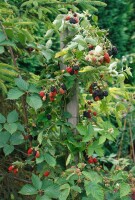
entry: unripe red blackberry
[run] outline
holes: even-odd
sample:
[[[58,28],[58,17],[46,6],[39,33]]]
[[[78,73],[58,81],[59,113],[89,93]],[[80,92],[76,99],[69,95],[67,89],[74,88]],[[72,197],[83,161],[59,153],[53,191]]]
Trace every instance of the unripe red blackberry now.
[[[44,91],[40,91],[39,93],[40,97],[44,97],[45,93]]]
[[[67,21],[70,20],[70,16],[66,16],[65,20]]]
[[[45,173],[44,171],[44,176],[47,177],[50,175],[50,171],[46,171]]]
[[[97,116],[97,112],[93,112],[93,115],[96,116]]]
[[[93,162],[93,158],[91,156],[88,160],[89,165],[90,164],[91,164],[95,163]]]
[[[96,163],[98,162],[97,158],[93,158],[93,162]]]
[[[12,165],[8,167],[8,171],[11,172],[14,168],[14,166]]]

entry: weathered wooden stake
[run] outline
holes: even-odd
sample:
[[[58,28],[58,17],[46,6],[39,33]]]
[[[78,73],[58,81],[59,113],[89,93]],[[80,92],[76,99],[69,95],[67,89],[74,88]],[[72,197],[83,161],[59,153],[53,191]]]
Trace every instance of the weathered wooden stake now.
[[[68,123],[69,122],[75,127],[77,125],[79,117],[79,108],[78,93],[78,81],[76,80],[74,85],[73,88],[73,93],[71,97],[70,102],[66,105],[65,110],[71,114],[72,116],[72,117],[68,119]],[[62,32],[60,36],[60,46],[61,50],[65,47],[64,43],[64,39],[68,36],[68,31],[66,30]],[[63,60],[62,58],[61,61],[60,68],[62,69],[66,69],[66,65],[64,65]]]

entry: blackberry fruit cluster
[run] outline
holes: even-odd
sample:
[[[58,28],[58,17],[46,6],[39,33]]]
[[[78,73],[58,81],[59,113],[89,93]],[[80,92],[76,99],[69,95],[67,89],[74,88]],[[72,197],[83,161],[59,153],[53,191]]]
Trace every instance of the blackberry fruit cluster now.
[[[103,98],[108,96],[108,91],[105,90],[105,91],[100,88],[96,82],[94,83],[92,83],[89,89],[90,94],[92,94],[93,100],[96,101],[102,100]]]
[[[67,15],[65,19],[67,22],[68,20],[70,24],[76,24],[80,21],[79,20],[77,13],[73,13],[75,14],[69,14],[68,17]]]
[[[88,111],[84,111],[83,114],[83,116],[90,119],[91,117],[91,113]]]
[[[92,94],[94,101],[102,100],[103,98],[108,96],[108,92],[106,91],[100,90],[102,89],[98,89],[96,90],[95,90]]]
[[[67,67],[66,70],[70,75],[78,74],[79,68],[79,66],[77,65],[72,66],[74,67]]]
[[[77,22],[75,18],[70,18],[69,22],[72,24],[76,24]]]

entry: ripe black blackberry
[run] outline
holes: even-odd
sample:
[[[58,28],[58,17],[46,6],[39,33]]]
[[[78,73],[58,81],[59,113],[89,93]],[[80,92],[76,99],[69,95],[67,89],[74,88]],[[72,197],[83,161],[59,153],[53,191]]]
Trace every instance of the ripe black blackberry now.
[[[64,90],[68,90],[67,89],[65,84],[61,84],[61,88]]]
[[[36,141],[38,137],[39,136],[35,136],[32,138]]]
[[[83,116],[87,118],[91,118],[90,112],[86,111],[84,111],[83,114]]]
[[[88,117],[88,112],[87,111],[83,111],[83,115],[84,117]]]
[[[33,140],[33,136],[31,135],[28,136],[28,137],[31,142]]]
[[[74,73],[74,69],[72,69],[72,72],[71,70],[70,75],[73,75]]]
[[[50,91],[53,92],[57,91],[56,90],[55,86],[51,86],[51,87]]]
[[[102,90],[100,89],[98,89],[92,92],[94,93],[92,94],[94,101],[97,96],[100,100],[104,98],[104,94]]]
[[[110,49],[107,51],[109,55],[110,56],[114,55],[113,54],[111,49]]]
[[[95,82],[91,84],[92,89],[94,89],[98,86],[96,82]]]
[[[72,24],[76,24],[77,23],[76,19],[72,18],[70,18],[69,22]]]
[[[103,93],[106,98],[108,95],[108,91],[104,91]]]
[[[77,14],[75,13],[72,15],[75,17],[77,17]]]
[[[74,65],[73,68],[75,70],[79,70],[79,65]]]
[[[114,56],[117,55],[118,51],[116,46],[113,46],[112,49],[112,53]]]
[[[114,46],[112,48],[108,50],[109,57],[110,56],[116,56],[118,52],[117,48],[118,47]]]
[[[37,151],[34,149],[33,150],[33,156],[36,156]]]
[[[47,114],[47,116],[46,116],[48,120],[51,120],[52,118],[51,114]]]

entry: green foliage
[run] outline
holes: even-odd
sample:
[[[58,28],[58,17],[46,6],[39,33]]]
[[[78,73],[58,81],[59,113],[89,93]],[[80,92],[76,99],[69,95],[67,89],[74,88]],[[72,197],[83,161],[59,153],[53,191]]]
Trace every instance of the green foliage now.
[[[99,17],[99,23],[100,27],[107,29],[109,29],[109,33],[108,37],[114,45],[116,45],[118,49],[118,56],[119,58],[124,55],[126,55],[130,53],[133,53],[135,48],[134,35],[134,22],[133,18],[134,14],[134,2],[131,0],[132,1],[122,0],[116,0],[118,1],[112,0],[106,0],[103,2],[107,3],[107,6],[105,10],[104,10],[101,8],[98,15]]]
[[[59,1],[19,1],[13,0],[3,4],[3,8],[0,8],[3,31],[0,38],[2,40],[1,57],[2,64],[7,56],[4,67],[8,65],[15,65],[12,69],[19,69],[19,77],[16,76],[14,85],[9,90],[7,94],[7,99],[15,102],[16,109],[10,112],[5,116],[0,113],[0,150],[4,152],[3,159],[10,158],[7,162],[10,167],[7,169],[13,176],[18,176],[17,180],[22,177],[20,180],[30,184],[23,185],[19,192],[20,198],[24,195],[29,196],[37,200],[48,200],[55,199],[64,200],[68,199],[76,200],[80,199],[85,200],[117,200],[129,199],[134,182],[134,176],[132,170],[128,176],[126,169],[131,167],[128,159],[119,158],[121,148],[117,154],[113,154],[110,149],[117,146],[121,136],[123,124],[129,113],[134,111],[128,105],[134,103],[133,97],[131,103],[129,90],[124,87],[124,83],[126,75],[131,75],[130,68],[107,54],[112,46],[111,42],[107,38],[107,31],[98,29],[98,17],[92,14],[95,9],[93,6],[105,6],[104,2],[94,1],[73,1],[67,2]],[[67,111],[66,106],[71,100],[75,92],[78,92],[79,102],[79,122],[76,126],[69,121],[74,117]],[[91,15],[87,12],[77,13],[78,8],[91,8]],[[71,23],[72,21],[66,19],[67,16],[73,17],[77,16],[77,23]],[[97,100],[94,96],[95,91],[101,92]],[[69,72],[67,67],[71,67],[73,73]],[[67,15],[67,11],[71,7],[73,11],[70,10]],[[5,52],[10,47],[11,52]],[[131,124],[129,130],[132,135]],[[8,8],[8,13],[3,11]],[[93,89],[92,83],[96,84]],[[57,16],[53,23],[51,21]],[[102,94],[107,94],[102,98]],[[9,157],[12,152],[13,157]],[[3,42],[4,41],[7,35],[7,40]]]

